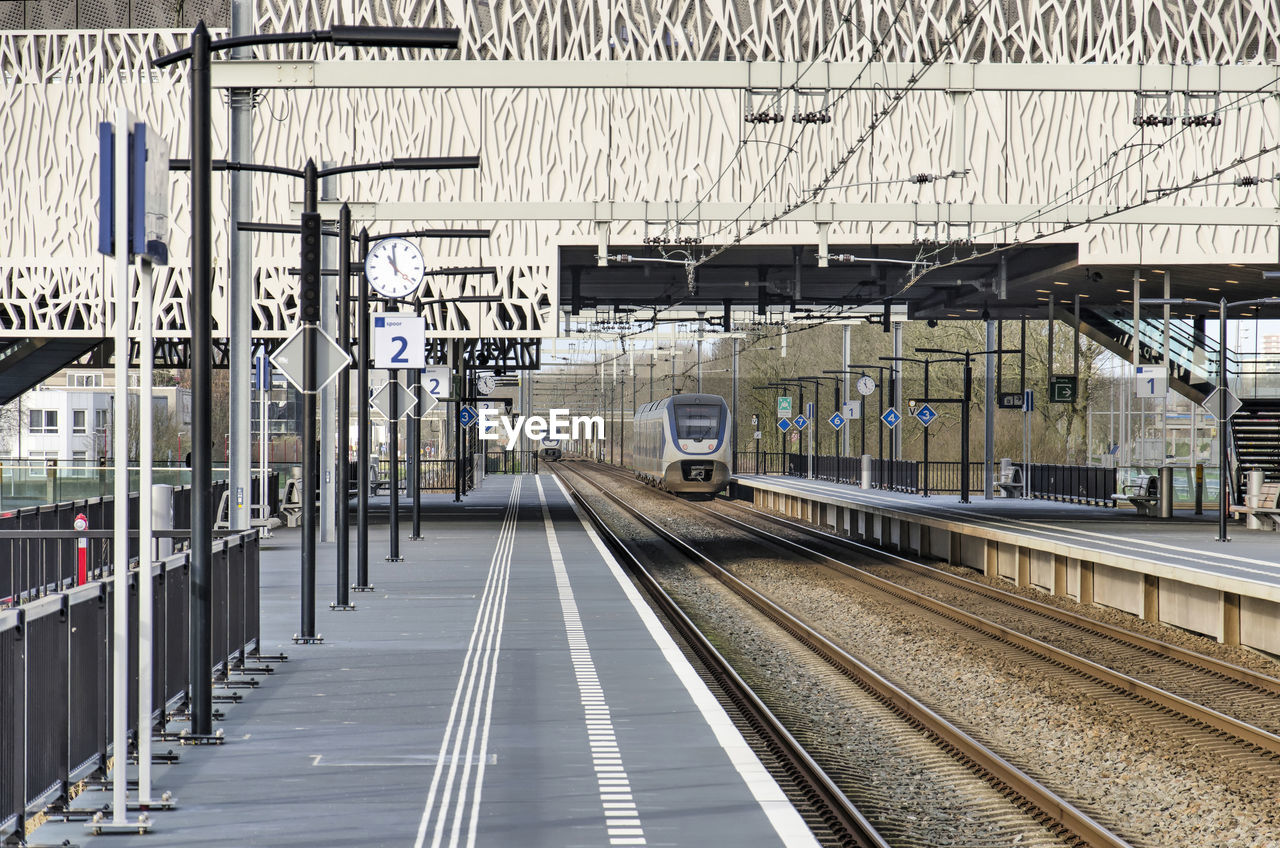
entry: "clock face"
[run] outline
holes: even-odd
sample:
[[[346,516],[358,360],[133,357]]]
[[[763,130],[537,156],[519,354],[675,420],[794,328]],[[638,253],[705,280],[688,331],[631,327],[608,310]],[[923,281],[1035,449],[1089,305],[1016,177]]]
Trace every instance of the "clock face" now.
[[[481,375],[477,381],[477,391],[483,395],[489,395],[496,387],[496,378],[492,375]]]
[[[401,238],[391,238],[380,241],[372,247],[365,259],[365,275],[375,290],[386,297],[398,299],[414,294],[418,289],[424,274],[424,263],[421,251],[413,243]]]
[[[866,396],[874,392],[876,387],[875,382],[867,375],[860,377],[856,384],[856,388],[861,395]]]

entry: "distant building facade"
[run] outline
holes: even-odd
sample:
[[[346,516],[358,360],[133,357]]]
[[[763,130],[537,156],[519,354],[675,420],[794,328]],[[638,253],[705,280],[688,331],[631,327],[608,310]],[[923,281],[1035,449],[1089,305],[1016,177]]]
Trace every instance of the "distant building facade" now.
[[[0,413],[0,456],[7,458],[56,461],[61,465],[97,465],[99,459],[114,457],[114,372],[86,369],[69,369],[60,372],[5,407]],[[157,419],[164,418],[172,411],[180,427],[189,427],[191,420],[190,390],[184,387],[171,386],[153,388],[153,410]],[[137,379],[137,375],[130,375],[131,384]]]

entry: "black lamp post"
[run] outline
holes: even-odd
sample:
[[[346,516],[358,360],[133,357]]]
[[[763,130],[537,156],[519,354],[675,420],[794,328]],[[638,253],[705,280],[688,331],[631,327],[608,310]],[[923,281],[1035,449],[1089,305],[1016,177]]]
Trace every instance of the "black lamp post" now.
[[[885,372],[889,373],[889,395],[893,398],[894,378],[894,371],[891,367],[878,364],[850,364],[847,369],[837,370],[824,370],[823,374],[836,374],[855,373],[865,377],[867,371],[875,371],[879,378],[877,382],[879,415],[878,444],[878,451],[877,458],[883,463],[884,457],[884,438],[885,424],[883,418],[885,410]],[[866,411],[864,407],[861,417],[860,438],[862,449],[861,454],[866,455],[865,432]],[[892,488],[892,456],[890,457],[890,483]],[[893,443],[891,438],[890,443],[891,455],[893,452]]]
[[[960,503],[970,504],[969,457],[970,411],[972,403],[972,359],[977,356],[994,355],[1017,352],[1012,350],[1003,350],[999,349],[976,351],[961,351],[932,348],[917,348],[916,353],[937,354],[955,357],[947,360],[932,360],[934,362],[958,361],[963,363],[963,393],[961,401],[961,467],[960,474],[961,490]]]
[[[191,218],[191,273],[187,320],[191,335],[190,348],[192,403],[192,461],[190,611],[191,628],[189,673],[191,734],[204,737],[212,734],[212,607],[212,383],[211,302],[212,286],[212,159],[211,114],[212,86],[211,63],[213,52],[264,44],[323,42],[352,46],[423,48],[457,48],[458,29],[335,26],[329,29],[298,33],[261,34],[213,40],[203,20],[194,29],[190,46],[158,58],[152,64],[158,68],[184,61],[190,61],[190,148],[192,163]]]
[[[248,171],[300,178],[304,183],[304,197],[300,228],[301,242],[299,293],[299,314],[303,335],[303,371],[302,496],[301,593],[300,632],[293,637],[296,643],[321,642],[315,627],[315,573],[317,522],[314,507],[317,498],[319,450],[317,428],[317,346],[321,305],[320,296],[322,222],[318,209],[320,179],[350,173],[391,170],[401,171],[456,169],[473,169],[479,167],[479,156],[456,156],[451,157],[401,157],[379,162],[318,168],[309,158],[302,169],[219,160],[210,162],[210,170]],[[350,538],[340,527],[339,537],[337,598],[331,609],[351,609],[344,572],[349,554],[344,545]],[[194,175],[196,159],[194,155],[190,161],[178,160],[172,168],[191,167]],[[280,231],[278,227],[248,225],[240,228],[252,231]],[[398,538],[393,538],[391,556],[398,562]],[[342,241],[341,253],[349,252],[349,241]],[[366,349],[367,335],[361,334],[361,346]],[[346,300],[344,296],[342,320],[346,321]],[[340,494],[345,511],[346,488]],[[392,503],[393,517],[398,504]]]
[[[922,497],[929,497],[929,479],[930,475],[929,456],[929,447],[930,427],[925,424],[922,440],[922,460],[923,464],[922,487]],[[924,373],[923,390],[926,403],[931,402],[931,397],[929,391],[929,368],[936,361],[909,357],[881,357],[882,360],[917,363],[924,365]],[[967,465],[962,470],[962,476],[967,474]]]
[[[804,392],[806,387],[805,383],[793,378],[788,379],[778,379],[773,383],[768,385],[769,388],[782,389],[789,389],[794,388],[798,389],[798,411],[802,413],[804,408]],[[783,445],[783,452],[785,456],[788,453],[784,436]]]
[[[820,428],[817,420],[821,419],[819,404],[822,383],[830,380],[833,384],[833,414],[840,410],[840,379],[828,376],[804,376],[799,378],[808,381],[812,381],[815,386],[815,401],[814,420],[811,425],[815,427],[814,438],[815,446],[814,450],[816,457],[821,457],[820,444]],[[842,452],[839,431],[836,431],[833,440],[835,444],[832,480],[839,483]],[[815,457],[815,476],[818,461]]]

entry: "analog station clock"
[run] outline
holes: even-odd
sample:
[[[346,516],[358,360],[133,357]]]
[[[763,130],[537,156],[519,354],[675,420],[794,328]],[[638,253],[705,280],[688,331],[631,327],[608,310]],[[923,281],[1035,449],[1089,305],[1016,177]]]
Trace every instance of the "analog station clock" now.
[[[869,375],[862,375],[856,383],[856,387],[859,393],[864,396],[868,396],[874,392],[876,387],[874,380]]]
[[[414,244],[402,238],[389,238],[377,242],[370,250],[365,260],[365,276],[376,291],[387,298],[399,299],[415,294],[423,278],[425,268],[422,253]]]
[[[480,376],[477,380],[477,390],[480,395],[488,395],[493,392],[496,387],[496,378],[490,374],[486,374]]]

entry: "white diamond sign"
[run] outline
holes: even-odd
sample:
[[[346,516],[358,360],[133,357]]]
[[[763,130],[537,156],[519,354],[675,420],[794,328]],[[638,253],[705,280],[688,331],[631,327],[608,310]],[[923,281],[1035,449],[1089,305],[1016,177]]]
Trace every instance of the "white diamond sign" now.
[[[437,406],[439,402],[435,396],[428,391],[420,391],[421,398],[418,404],[417,413],[419,417],[423,416],[430,412]]]
[[[415,404],[414,395],[397,380],[391,380],[381,386],[373,395],[370,400],[371,407],[375,410],[384,418],[392,421],[391,408],[391,399],[394,391],[397,402],[397,414],[395,418],[401,417],[412,410]]]
[[[302,325],[269,357],[272,365],[281,371],[295,388],[305,393],[314,393],[322,389],[339,376],[351,364],[351,357],[327,334],[316,325]],[[305,342],[305,335],[309,332],[314,334],[316,353],[316,387],[309,392],[305,387],[303,350]]]
[[[1242,408],[1242,402],[1229,389],[1222,387],[1214,389],[1205,399],[1201,406],[1216,419],[1219,415],[1220,393],[1225,394],[1225,416],[1228,420]]]

